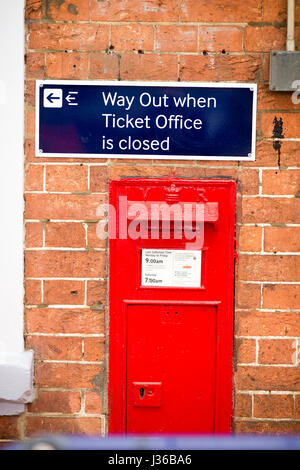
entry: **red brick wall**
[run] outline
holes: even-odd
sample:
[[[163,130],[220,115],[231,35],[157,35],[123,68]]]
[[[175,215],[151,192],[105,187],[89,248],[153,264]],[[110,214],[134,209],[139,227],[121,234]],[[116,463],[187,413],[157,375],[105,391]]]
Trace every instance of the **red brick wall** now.
[[[108,180],[131,176],[168,176],[175,170],[177,176],[196,178],[227,175],[238,181],[237,233],[239,257],[236,273],[234,384],[234,413],[233,428],[235,432],[300,432],[300,380],[299,357],[300,319],[300,200],[299,196],[300,132],[300,106],[292,103],[290,93],[273,93],[269,91],[269,52],[273,49],[284,49],[286,36],[286,0],[210,0],[123,0],[119,1],[95,0],[27,0],[26,17],[26,47],[25,224],[26,228],[25,311],[25,332],[27,348],[35,349],[35,378],[36,400],[21,417],[4,417],[0,419],[1,438],[7,440],[41,431],[104,434],[106,425],[105,342],[108,307],[106,303],[106,245],[96,237],[96,207],[107,198]],[[36,158],[34,154],[34,92],[36,79],[80,79],[218,81],[257,82],[258,88],[257,158],[255,162],[108,160],[98,159],[84,160]],[[274,117],[282,118],[284,135],[279,166],[277,151],[273,147],[272,133]],[[300,27],[296,26],[296,48],[300,48]],[[296,21],[300,21],[300,0],[296,5]]]

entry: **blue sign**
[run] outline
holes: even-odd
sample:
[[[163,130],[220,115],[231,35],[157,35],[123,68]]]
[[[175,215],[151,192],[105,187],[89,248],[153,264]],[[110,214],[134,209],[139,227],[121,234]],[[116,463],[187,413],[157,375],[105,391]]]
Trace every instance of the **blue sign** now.
[[[252,84],[147,82],[37,81],[36,155],[45,157],[100,158],[129,158],[221,160],[255,160],[256,85]]]

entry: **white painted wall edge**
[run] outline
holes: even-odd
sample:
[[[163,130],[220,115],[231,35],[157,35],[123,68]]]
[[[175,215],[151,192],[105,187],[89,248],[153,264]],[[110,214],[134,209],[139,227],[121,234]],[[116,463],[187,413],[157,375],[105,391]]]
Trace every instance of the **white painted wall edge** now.
[[[33,353],[24,351],[23,327],[24,309],[23,305],[24,289],[23,285],[24,273],[23,255],[24,245],[24,237],[23,220],[24,204],[23,200],[24,180],[24,76],[24,0],[14,0],[10,2],[0,1],[0,133],[0,154],[1,160],[0,183],[0,221],[1,225],[0,236],[0,335],[0,414],[12,414],[10,403],[15,406],[18,415],[24,407],[23,403],[32,399],[32,375]]]
[[[23,351],[25,352],[2,354],[0,358],[0,415],[13,414],[18,414],[24,412],[24,404],[32,401],[34,397],[33,386],[33,351]]]

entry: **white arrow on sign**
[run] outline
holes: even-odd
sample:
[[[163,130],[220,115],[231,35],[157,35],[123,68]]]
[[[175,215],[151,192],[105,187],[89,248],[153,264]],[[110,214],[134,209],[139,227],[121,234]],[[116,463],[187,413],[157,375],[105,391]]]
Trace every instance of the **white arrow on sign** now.
[[[79,104],[75,102],[76,103],[72,102],[76,99],[76,97],[71,95],[75,95],[79,93],[76,91],[70,91],[66,98],[65,98],[70,106],[76,106]]]

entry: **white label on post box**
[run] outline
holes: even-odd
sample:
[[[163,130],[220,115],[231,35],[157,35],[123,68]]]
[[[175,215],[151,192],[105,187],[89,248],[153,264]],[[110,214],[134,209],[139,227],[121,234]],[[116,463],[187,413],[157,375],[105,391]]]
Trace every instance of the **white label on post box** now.
[[[201,287],[201,251],[183,250],[172,250],[142,249],[142,281],[140,285],[150,287]]]

